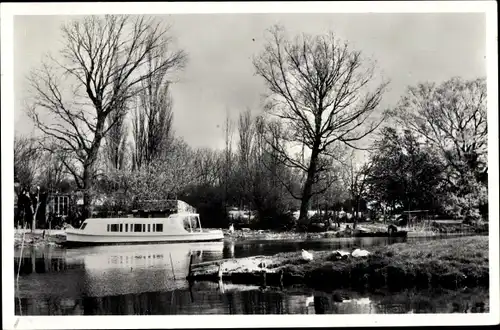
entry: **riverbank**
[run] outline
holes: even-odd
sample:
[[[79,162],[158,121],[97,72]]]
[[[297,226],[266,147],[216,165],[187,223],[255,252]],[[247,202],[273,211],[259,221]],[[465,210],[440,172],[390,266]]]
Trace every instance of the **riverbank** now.
[[[20,229],[14,231],[14,248],[20,248],[21,246],[28,247],[34,246],[41,247],[51,245],[56,245],[60,243],[65,237],[65,232],[62,230],[48,230],[36,229],[33,233],[29,230],[24,230]]]
[[[480,286],[487,287],[489,283],[488,237],[482,236],[454,238],[426,242],[400,243],[387,246],[374,248],[367,257],[355,258],[351,256],[340,258],[339,254],[332,251],[313,252],[313,260],[307,261],[303,259],[300,252],[282,253],[267,257],[256,257],[226,260],[219,262],[194,265],[188,280],[221,280],[233,283],[275,285],[284,286],[300,284],[319,289],[336,288],[387,288],[392,289],[438,287],[453,289]]]
[[[380,223],[364,223],[358,224],[356,229],[352,230],[352,224],[346,224],[342,223],[337,229],[321,232],[276,231],[270,230],[251,230],[249,228],[231,231],[223,229],[225,239],[229,241],[254,240],[298,240],[353,237],[384,237],[388,236],[388,225]],[[483,234],[488,234],[487,230],[466,225],[448,224],[441,224],[437,227],[399,227],[397,231],[404,232],[406,237],[418,237],[451,236],[461,236]],[[397,232],[394,236],[398,236]]]

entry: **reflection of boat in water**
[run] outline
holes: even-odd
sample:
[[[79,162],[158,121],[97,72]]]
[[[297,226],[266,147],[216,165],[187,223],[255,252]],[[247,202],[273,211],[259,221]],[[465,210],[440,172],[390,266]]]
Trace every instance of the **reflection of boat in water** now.
[[[184,288],[188,286],[186,279],[188,274],[191,255],[195,256],[193,262],[203,260],[207,258],[221,259],[223,254],[223,242],[213,242],[209,243],[180,243],[151,245],[153,244],[136,245],[87,247],[79,249],[67,250],[64,261],[69,264],[82,264],[85,271],[84,289],[85,295],[92,296],[119,295],[124,294],[168,290]]]
[[[224,245],[224,242],[203,242],[201,243],[176,243],[167,245],[163,244],[124,245],[87,247],[79,249],[67,250],[65,254],[65,259],[66,263],[83,263],[86,269],[94,270],[92,269],[124,268],[136,266],[143,267],[168,264],[175,261],[185,261],[189,264],[189,259],[192,253],[197,258],[202,258],[204,253],[221,258]]]
[[[84,246],[93,245],[126,244],[163,243],[220,241],[224,239],[222,230],[212,230],[202,229],[199,215],[195,213],[176,213],[168,216],[155,218],[147,217],[113,218],[91,218],[84,221],[79,229],[66,229],[66,240],[60,243],[66,246]]]

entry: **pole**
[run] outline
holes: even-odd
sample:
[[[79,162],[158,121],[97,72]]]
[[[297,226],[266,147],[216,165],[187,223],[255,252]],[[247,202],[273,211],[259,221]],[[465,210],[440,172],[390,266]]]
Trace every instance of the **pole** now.
[[[194,255],[191,253],[189,265],[188,274],[188,278],[191,278],[192,268],[192,264]]]
[[[173,264],[171,254],[170,252],[169,256],[170,254],[170,259],[172,270],[173,275],[174,279],[175,280],[176,280],[175,275]]]

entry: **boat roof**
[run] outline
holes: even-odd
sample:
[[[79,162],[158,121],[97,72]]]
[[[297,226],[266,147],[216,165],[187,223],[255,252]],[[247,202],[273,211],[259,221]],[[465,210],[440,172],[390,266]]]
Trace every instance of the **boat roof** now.
[[[175,213],[170,215],[169,217],[173,217],[188,216],[199,216],[199,214],[198,213],[182,212],[180,213]]]
[[[167,217],[156,218],[142,217],[124,217],[102,218],[89,218],[84,221],[90,220],[111,221],[118,221],[128,220],[132,221],[139,220],[157,221],[160,219],[169,219],[182,218],[190,216],[195,216],[199,217],[199,213],[190,213],[187,212],[183,213],[176,213],[172,214]]]

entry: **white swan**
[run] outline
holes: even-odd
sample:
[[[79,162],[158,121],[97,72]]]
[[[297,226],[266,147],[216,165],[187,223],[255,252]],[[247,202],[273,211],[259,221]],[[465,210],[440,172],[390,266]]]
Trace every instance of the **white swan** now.
[[[301,255],[303,259],[304,260],[309,261],[313,260],[313,255],[307,251],[303,249],[302,248],[302,253]]]
[[[370,253],[370,252],[366,250],[356,249],[350,254],[355,258],[360,257],[365,257],[371,254]]]

